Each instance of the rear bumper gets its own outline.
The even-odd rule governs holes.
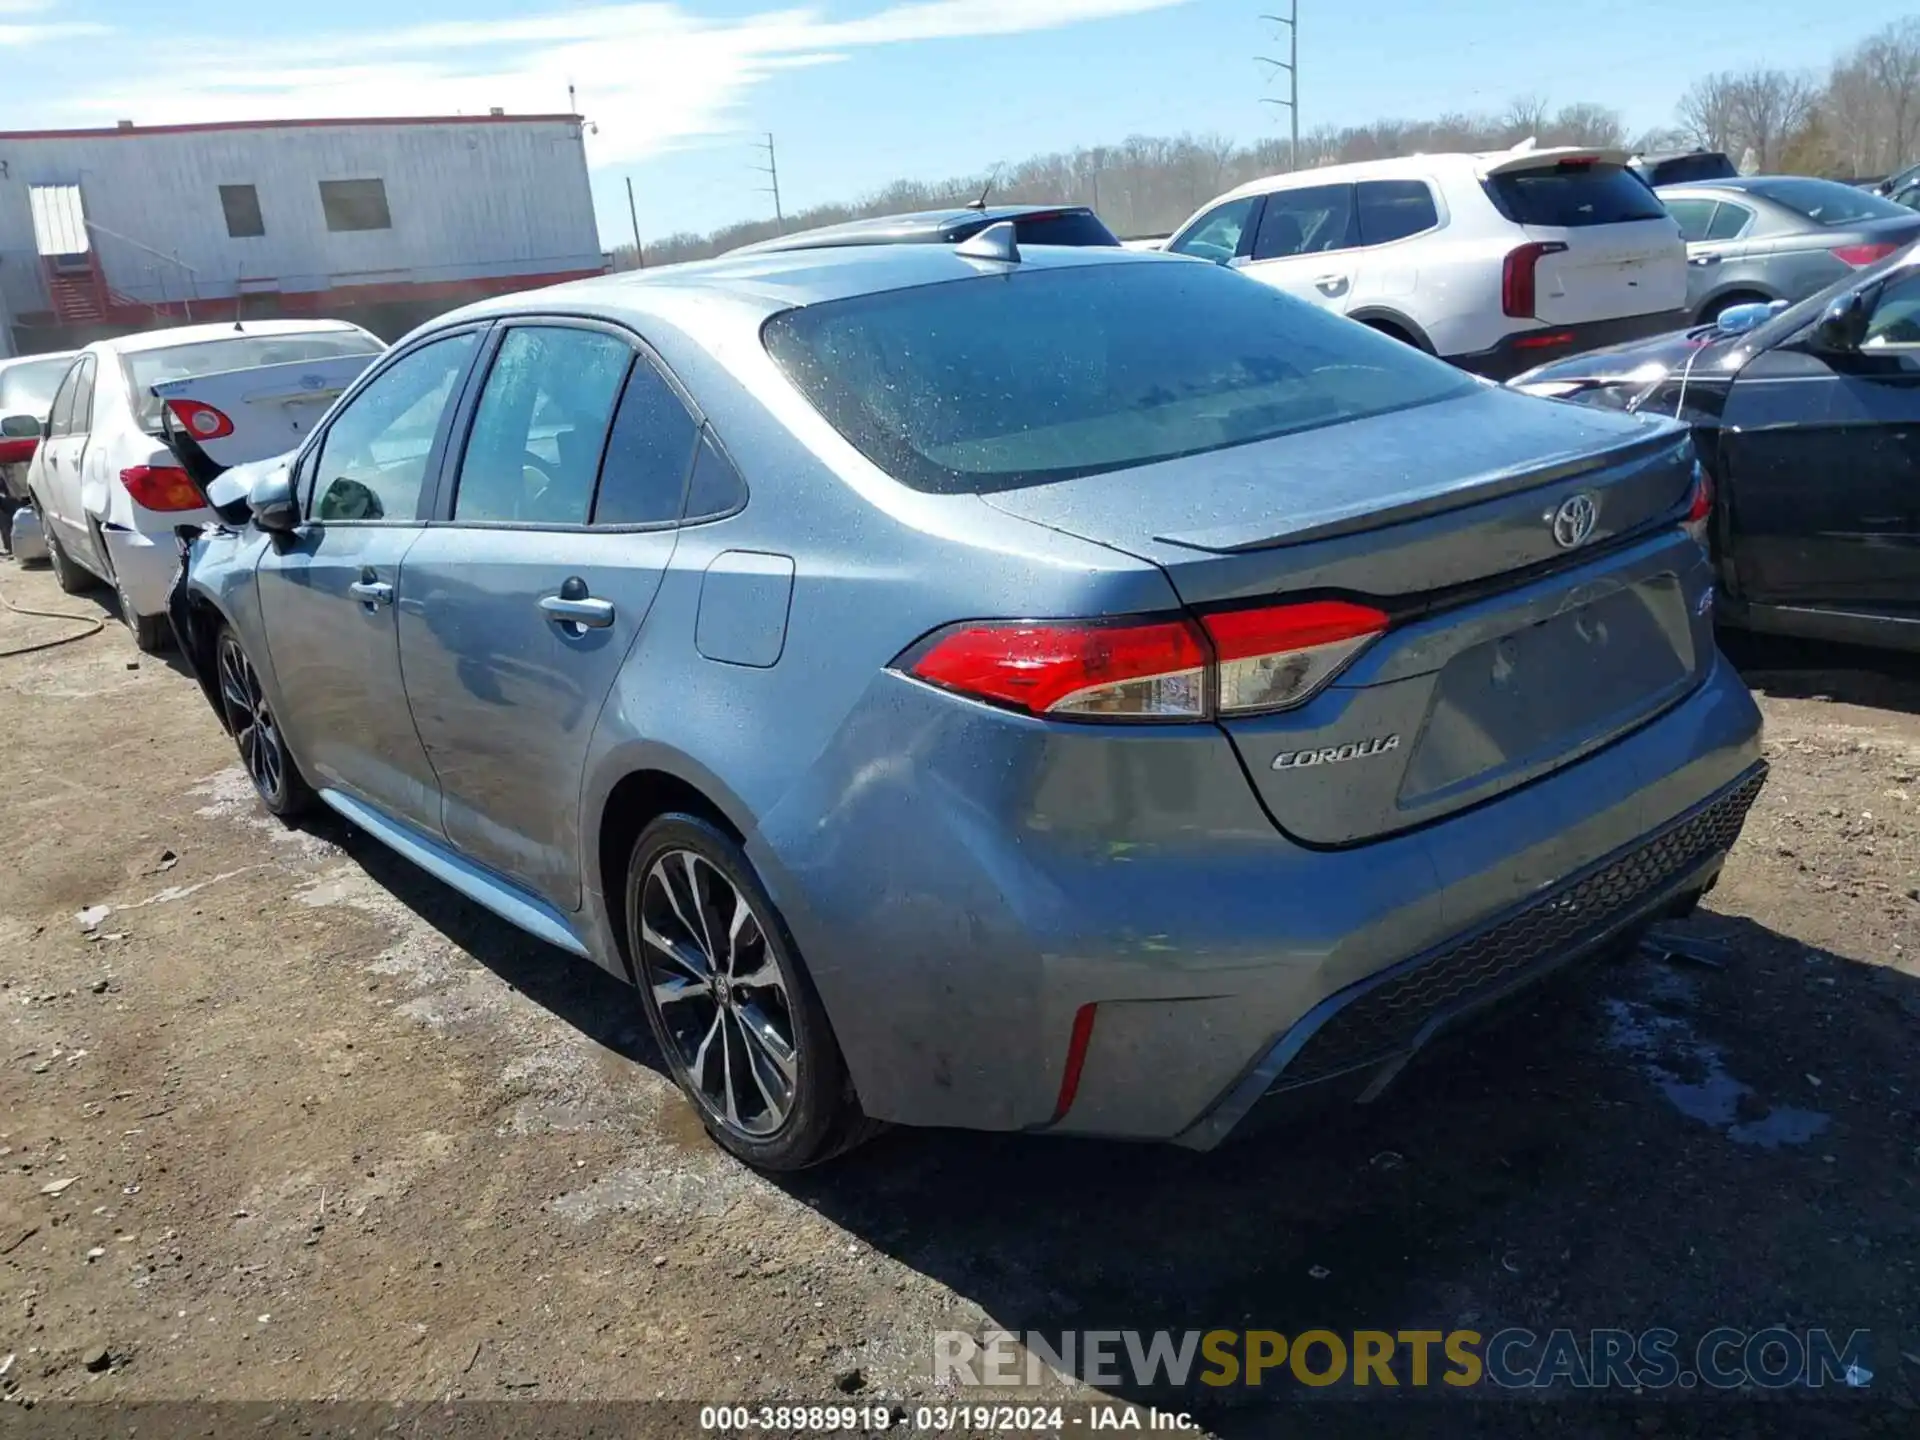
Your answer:
[[[894,1122],[1217,1144],[1273,1086],[1387,1061],[1430,1039],[1427,1024],[1620,936],[1710,881],[1739,823],[1724,824],[1724,843],[1674,850],[1662,837],[1753,776],[1761,760],[1759,711],[1733,668],[1716,655],[1697,689],[1652,721],[1559,771],[1443,821],[1348,850],[1309,850],[1284,837],[1260,807],[1229,742],[1215,729],[1051,726],[973,705],[894,676],[884,679],[846,729],[854,742],[826,753],[746,841],[809,966],[867,1113]],[[1418,972],[1435,982],[1396,989],[1419,1023],[1370,1039],[1361,999]],[[1092,1005],[1094,1018],[1071,1105],[1058,1112],[1077,1014]],[[895,760],[874,761],[877,733],[911,742]],[[1488,944],[1515,952],[1485,971]],[[1604,872],[1604,918],[1589,883]]]
[[[101,530],[115,578],[140,616],[154,616],[167,612],[169,595],[179,567],[178,545],[171,534],[156,537],[108,524]]]
[[[1570,326],[1547,326],[1507,336],[1487,350],[1443,356],[1450,362],[1474,374],[1503,382],[1534,368],[1595,349],[1625,343],[1686,328],[1691,322],[1687,310],[1680,310]]]
[[[1571,963],[1629,944],[1642,929],[1712,886],[1767,775],[1763,762],[1715,795],[1653,833],[1479,928],[1328,997],[1290,1028],[1218,1105],[1178,1139],[1192,1148],[1211,1148],[1242,1124],[1293,1109],[1313,1092],[1342,1092],[1363,1103],[1376,1097],[1415,1053],[1441,1035]]]

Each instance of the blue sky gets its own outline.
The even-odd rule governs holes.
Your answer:
[[[0,0],[0,128],[349,115],[565,110],[569,81],[597,131],[588,142],[605,245],[629,238],[623,179],[632,175],[647,237],[770,213],[751,137],[773,130],[787,208],[855,196],[902,175],[931,178],[981,171],[994,162],[1142,133],[1217,132],[1243,140],[1284,131],[1285,111],[1259,102],[1276,91],[1252,56],[1285,45],[1258,16],[1277,0],[686,0],[572,4],[546,0],[336,0],[308,7],[258,0],[203,0],[159,15],[147,0]],[[1856,0],[1830,10],[1805,0],[1624,0],[1586,7],[1532,0],[1300,0],[1302,127],[1499,106],[1520,93],[1611,104],[1635,130],[1669,122],[1676,98],[1700,72],[1758,64],[1823,69],[1837,51],[1913,10],[1913,0]]]

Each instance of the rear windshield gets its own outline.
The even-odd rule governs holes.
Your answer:
[[[258,367],[376,353],[381,349],[380,342],[359,331],[317,331],[235,337],[125,354],[122,359],[141,426],[151,428],[160,424],[162,402],[150,393],[153,385],[173,380]]]
[[[1823,226],[1841,226],[1874,220],[1911,218],[1911,212],[1872,192],[1836,182],[1810,178],[1786,177],[1752,182],[1745,187],[1748,191]]]
[[[1017,218],[1014,223],[1017,244],[1075,246],[1118,246],[1121,242],[1095,215],[1087,211],[1070,211],[1054,214],[1036,215]]]
[[[839,433],[883,470],[914,489],[947,493],[982,493],[1125,469],[1416,406],[1469,392],[1477,383],[1441,361],[1221,267],[1196,262],[1145,260],[1138,263],[1035,269],[826,302],[778,314],[763,329],[767,350]]]
[[[1546,168],[1504,173],[1490,178],[1486,183],[1488,193],[1503,216],[1519,224],[1552,228],[1569,228],[1665,219],[1665,207],[1640,178],[1621,166],[1588,162],[1569,162]]]
[[[0,415],[27,414],[44,421],[49,417],[55,392],[76,357],[65,355],[44,360],[29,360],[10,365],[0,372]]]

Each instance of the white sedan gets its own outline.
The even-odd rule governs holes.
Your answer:
[[[365,329],[338,321],[250,321],[159,330],[98,342],[79,352],[55,396],[49,423],[28,472],[27,485],[45,525],[50,560],[62,589],[77,593],[99,580],[115,587],[123,617],[143,651],[161,648],[170,632],[166,601],[178,566],[174,527],[213,521],[204,497],[166,437],[168,404],[154,388],[189,377],[205,377],[196,394],[221,396],[220,403],[175,402],[171,423],[200,442],[243,437],[251,454],[224,456],[225,464],[289,451],[385,345]]]

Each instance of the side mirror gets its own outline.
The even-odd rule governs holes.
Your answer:
[[[1715,324],[1718,331],[1726,335],[1740,335],[1757,328],[1785,308],[1785,301],[1743,303],[1727,307],[1717,318]]]
[[[42,437],[42,425],[39,418],[30,414],[15,414],[0,418],[0,438],[19,440],[38,439]]]
[[[1870,317],[1864,295],[1856,291],[1838,297],[1830,304],[1814,327],[1811,338],[1816,348],[1829,353],[1849,353],[1858,350],[1866,332]]]
[[[298,504],[293,492],[290,467],[271,472],[257,481],[247,498],[253,522],[260,529],[271,534],[287,534],[297,529],[301,521]]]

